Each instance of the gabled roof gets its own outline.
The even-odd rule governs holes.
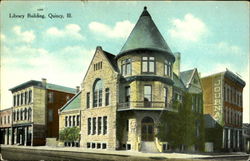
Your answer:
[[[108,52],[103,50],[103,52],[106,56],[108,60],[114,69],[117,71],[117,67],[116,56]]]
[[[132,31],[129,36],[126,42],[122,48],[118,56],[131,51],[140,50],[147,50],[160,51],[166,53],[174,58],[172,52],[165,41],[163,37],[159,31],[157,27],[153,21],[149,13],[148,12],[146,7],[144,7],[144,9],[140,17]]]
[[[180,78],[174,73],[173,72],[173,76],[174,86],[181,89],[185,89],[185,86]]]
[[[192,70],[188,70],[186,71],[180,72],[180,77],[185,86],[187,87],[188,85],[191,81],[193,74],[194,73],[196,69],[190,69]]]
[[[28,87],[33,86],[37,87],[44,88],[42,83],[41,81],[31,80],[26,82],[25,82],[10,89],[8,89],[12,92],[14,92]],[[46,83],[46,85],[45,89],[48,89],[58,91],[69,93],[76,93],[76,89],[63,86],[49,83]]]
[[[60,112],[70,111],[74,110],[78,110],[80,109],[81,95],[81,91],[72,98],[61,108],[60,107]]]

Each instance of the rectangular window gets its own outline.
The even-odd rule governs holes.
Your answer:
[[[69,127],[73,126],[72,125],[72,116],[69,116]]]
[[[122,61],[121,62],[121,71],[122,75],[130,75],[132,71],[131,64],[131,59],[126,59]]]
[[[97,143],[97,149],[100,149],[101,147],[101,143]]]
[[[94,91],[94,95],[93,99],[94,97],[93,102],[93,107],[97,107],[97,102],[98,98],[97,95],[98,91]]]
[[[91,145],[88,141],[87,146],[88,149],[89,147],[90,149]]]
[[[102,89],[100,89],[99,92],[99,106],[102,106]]]
[[[169,61],[165,60],[164,63],[164,74],[170,77],[172,76],[172,63]]]
[[[81,125],[80,124],[80,117],[81,116],[77,115],[77,126]]]
[[[130,102],[130,86],[126,86],[128,87],[125,87],[125,102]]]
[[[151,107],[152,95],[152,87],[149,85],[145,85],[144,88],[144,106],[147,107]]]
[[[88,118],[88,124],[87,122],[88,128],[88,135],[90,135],[92,130],[91,128],[92,128],[91,122],[91,118]]]
[[[13,105],[15,108],[16,104],[16,95],[14,95],[13,98]]]
[[[93,133],[91,134],[95,135],[96,133],[96,118],[94,116],[93,121]]]
[[[69,126],[68,125],[68,116],[66,116],[65,119],[65,127]]]
[[[21,105],[23,105],[24,101],[23,103],[24,98],[23,100],[24,95],[25,94],[21,93]]]
[[[86,107],[89,108],[90,108],[90,93],[88,92],[86,96]]]
[[[76,126],[76,116],[73,116],[73,125],[71,126]]]
[[[48,103],[53,103],[54,99],[53,92],[49,92],[48,95]]]
[[[107,116],[104,116],[103,119],[103,133],[104,135],[107,134]]]
[[[20,98],[19,100],[20,95],[18,93],[17,98],[17,106],[19,106],[19,102]]]
[[[49,122],[52,122],[53,120],[53,109],[49,109],[48,112],[49,118]]]
[[[8,125],[10,122],[10,116],[8,116]]]
[[[32,101],[32,90],[30,90],[29,93],[29,103],[33,102]]]
[[[192,95],[192,111],[194,111],[195,106],[194,103],[195,105],[194,95]]]
[[[145,73],[155,73],[155,58],[153,57],[142,57],[142,72]]]
[[[20,120],[23,120],[23,110],[21,108],[20,113]]]
[[[106,149],[107,147],[106,143],[102,143],[102,149]]]
[[[108,106],[110,103],[110,93],[109,88],[106,88],[105,91],[105,106]]]
[[[98,135],[101,134],[102,128],[102,118],[100,117],[98,117]]]
[[[28,102],[28,98],[27,100],[28,96],[28,92],[26,90],[25,94],[25,98],[24,101],[25,99],[25,104],[29,103]]]

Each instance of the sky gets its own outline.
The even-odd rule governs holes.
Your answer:
[[[1,109],[12,107],[12,96],[9,89],[24,82],[31,80],[40,80],[45,77],[49,83],[57,84],[67,86],[74,88],[81,84],[87,69],[93,56],[97,46],[102,46],[103,50],[107,51],[114,54],[118,54],[143,10],[144,5],[147,9],[164,38],[172,51],[181,53],[181,71],[197,68],[202,77],[215,73],[221,72],[227,69],[239,75],[246,83],[243,93],[243,122],[249,122],[249,36],[249,6],[248,2],[233,1],[227,2],[223,1],[199,2],[166,2],[162,1],[154,2],[139,1],[103,2],[80,1],[66,2],[41,1],[17,2],[6,1],[1,3]],[[27,16],[29,14],[44,15],[45,17],[32,18]],[[15,18],[14,15],[24,15],[24,18]],[[61,14],[64,18],[59,18]]]

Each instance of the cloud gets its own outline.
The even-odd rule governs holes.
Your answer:
[[[203,77],[217,73],[223,72],[227,70],[225,69],[233,70],[237,68],[232,64],[228,63],[216,63],[210,66],[210,67],[206,69],[206,71],[201,73],[202,78]]]
[[[207,27],[206,25],[201,19],[197,18],[191,14],[189,13],[190,14],[186,14],[183,20],[179,19],[173,19],[172,22],[173,27],[172,28],[168,30],[168,32],[172,38],[183,40],[189,41],[196,42],[198,41],[209,32]]]
[[[243,55],[243,51],[242,50],[239,46],[229,44],[229,43],[222,41],[220,42],[216,44],[215,43],[215,48],[218,52],[219,53],[225,54],[228,55],[228,54],[235,55]]]
[[[11,106],[12,100],[11,92],[8,91],[8,89],[13,87],[24,82],[31,80],[39,80],[42,78],[47,78],[47,82],[56,84],[63,85],[74,88],[81,83],[82,80],[94,53],[94,50],[89,50],[82,46],[66,46],[66,47],[56,51],[49,51],[43,48],[37,48],[27,45],[11,47],[2,46],[4,47],[0,49],[4,52],[1,61],[2,65],[1,72],[1,87],[1,109],[6,108]],[[18,79],[13,79],[13,76],[18,77]]]
[[[2,42],[6,40],[6,36],[3,34],[1,34],[1,38],[0,36]]]
[[[35,40],[36,36],[35,37],[34,31],[30,30],[31,31],[23,31],[22,33],[22,30],[20,26],[15,26],[13,27],[13,31],[17,36],[17,40],[20,41],[28,43],[34,42],[32,41]]]
[[[85,37],[81,35],[80,30],[81,32],[81,27],[79,25],[73,24],[69,24],[65,26],[65,28],[61,30],[55,27],[52,27],[46,30],[46,34],[50,36],[61,37],[67,37],[67,38],[69,37],[74,38],[78,40],[83,40],[84,38]]]
[[[125,21],[116,22],[115,26],[113,27],[107,25],[99,22],[91,22],[89,25],[89,29],[93,32],[98,33],[109,38],[127,38],[130,33],[132,30],[135,24],[134,24],[127,20],[123,20]]]

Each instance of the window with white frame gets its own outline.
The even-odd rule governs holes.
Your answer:
[[[164,74],[170,77],[172,76],[172,63],[170,61],[166,60],[164,62]]]
[[[155,73],[155,57],[142,57],[142,73]]]
[[[122,75],[130,75],[132,73],[131,60],[129,57],[128,59],[122,60],[121,63],[121,71]]]

